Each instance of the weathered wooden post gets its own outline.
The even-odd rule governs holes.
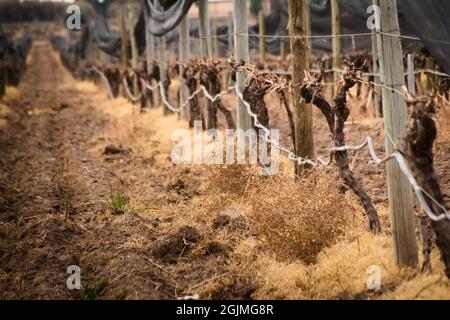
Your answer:
[[[371,37],[372,39],[372,59],[373,61],[372,70],[375,75],[373,78],[374,80],[375,85],[373,89],[373,93],[374,113],[375,117],[378,118],[381,116],[380,113],[380,101],[381,91],[379,86],[380,82],[380,78],[377,74],[379,73],[378,60],[379,60],[378,55],[377,41],[376,34],[375,30],[374,30]]]
[[[166,54],[166,40],[164,35],[157,37],[158,57],[159,65],[160,81],[161,85],[165,85],[164,84],[167,80],[167,75]],[[170,113],[170,109],[162,102],[162,97],[159,102],[163,104],[163,111],[164,115],[166,115]],[[158,87],[158,92],[162,92],[161,91]]]
[[[404,96],[394,90],[401,90],[405,84],[401,44],[400,38],[396,36],[400,35],[396,0],[373,0],[374,4],[380,8],[380,14],[381,30],[377,30],[383,33],[377,32],[377,40],[380,63],[381,82],[384,86],[382,90],[385,131],[385,146],[388,154],[392,153],[394,148],[391,138],[395,141],[405,129],[407,114],[406,104]],[[407,179],[401,171],[396,161],[389,161],[387,165],[389,208],[397,262],[401,265],[408,266],[415,266],[418,261],[418,255],[413,216],[412,196],[411,187]],[[381,34],[388,33],[394,36]]]
[[[209,13],[208,0],[199,0],[198,4],[199,10],[199,29],[201,50],[202,58],[207,59],[212,56],[212,47],[211,30],[209,18]],[[203,111],[206,124],[206,127],[209,128],[209,116],[208,112],[211,101],[207,100],[203,105]]]
[[[416,94],[415,83],[414,64],[414,55],[415,54],[411,53],[407,55],[407,74],[408,90],[411,95],[415,96]]]
[[[230,57],[234,56],[234,23],[233,12],[229,12],[228,22],[228,56]],[[227,88],[232,82],[232,76],[231,72],[227,74],[225,74],[226,78],[225,79],[226,84]]]
[[[138,52],[136,40],[134,33],[134,10],[132,4],[128,4],[128,17],[129,35],[131,46],[132,55],[131,60],[131,64],[134,71],[137,72],[138,66]],[[136,72],[133,77],[133,94],[137,97],[139,94],[139,83],[138,85],[139,78]]]
[[[266,60],[266,47],[265,40],[264,36],[266,32],[265,23],[265,17],[263,11],[260,11],[258,16],[259,24],[259,43],[260,59],[260,63],[264,66],[265,66]]]
[[[202,57],[204,59],[211,57],[212,51],[211,31],[209,19],[208,6],[208,0],[199,0],[198,6],[199,8],[199,29]]]
[[[248,15],[247,0],[233,0],[234,8],[234,28],[235,32],[234,36],[235,50],[235,56],[237,61],[243,60],[248,63],[250,61],[249,48],[248,21]],[[238,96],[237,119],[237,127],[240,129],[247,130],[252,128],[253,126],[252,120],[245,106]],[[242,93],[244,91],[243,86],[246,79],[246,73],[243,71],[239,71],[236,75],[237,85]]]
[[[146,52],[147,70],[146,70],[148,75],[152,73],[153,61],[155,57],[155,43],[154,36],[149,32],[148,27],[149,22],[148,19],[149,19],[148,14],[146,10],[144,10],[145,25],[146,25],[145,29],[146,45]],[[149,89],[145,89],[143,90],[147,90]],[[150,104],[150,100],[149,98],[149,102]],[[153,102],[154,104],[154,101],[152,98]]]
[[[147,27],[146,27],[145,33],[146,39],[146,52],[147,66],[147,70],[149,74],[151,71],[151,65],[149,64],[155,57],[155,38],[150,32]],[[148,18],[147,14],[145,14],[146,26],[149,24],[148,23]]]
[[[307,0],[307,11],[306,15],[307,25],[307,36],[310,37],[312,36],[312,31],[311,12],[311,0]],[[308,41],[308,48],[311,53],[312,47],[312,41]]]
[[[339,74],[336,70],[341,68],[342,63],[341,56],[341,40],[340,36],[341,32],[340,15],[339,0],[331,0],[332,27],[332,43],[333,55],[332,53],[333,61],[333,69],[335,69],[334,74],[334,82],[337,82],[339,79]]]
[[[284,63],[286,61],[288,53],[287,47],[287,43],[285,38],[286,34],[283,30],[281,33],[282,38],[280,40],[280,58],[282,63]]]
[[[231,56],[234,50],[234,42],[233,44],[234,36],[234,23],[233,14],[231,11],[229,14],[228,20],[229,18],[228,31],[228,45],[229,55]]]
[[[126,11],[125,13],[126,8],[120,8],[119,23],[120,30],[121,44],[120,68],[121,74],[127,69],[128,65],[128,54],[127,50],[128,40],[126,28]],[[120,95],[122,96],[126,96],[125,90],[123,86],[121,84],[120,89]]]
[[[166,53],[166,42],[165,35],[164,35],[157,37],[157,52],[158,52],[157,56],[159,64],[160,82],[160,83],[164,88],[164,83],[168,80],[167,77]],[[163,110],[163,115],[167,115],[171,113],[170,109],[163,103],[162,96],[160,99],[160,103],[162,104]],[[160,2],[159,0],[155,0],[155,4],[156,6],[160,6]],[[160,90],[159,83],[158,85],[158,92],[164,92],[164,90]],[[166,97],[167,99],[170,97]]]
[[[212,41],[212,56],[216,58],[220,58],[219,45],[217,30],[217,22],[216,18],[211,18],[211,24],[212,32],[211,30],[212,36],[211,35]]]
[[[428,92],[432,92],[433,91],[436,79],[435,75],[431,74],[432,73],[427,73],[427,85],[426,87]],[[425,68],[428,70],[434,70],[435,68],[435,63],[432,57],[430,56],[428,57],[426,57],[426,63]]]
[[[180,65],[180,107],[187,101],[188,95],[188,89],[186,86],[183,76],[183,64],[187,63],[190,57],[190,52],[189,41],[190,37],[189,32],[189,18],[187,14],[182,20],[180,24],[179,30],[180,34],[180,54],[179,52],[180,57],[179,61]],[[180,118],[184,120],[188,120],[188,108],[183,108],[180,113]]]
[[[302,82],[304,77],[304,73],[309,67],[309,61],[307,31],[307,0],[288,0],[289,18],[289,29],[291,48],[292,80],[294,85]],[[294,113],[295,133],[295,154],[300,157],[312,159],[314,155],[313,128],[312,110],[311,106],[303,102],[299,90],[293,90]],[[295,166],[295,172],[298,176],[305,167]]]
[[[127,68],[128,62],[128,56],[127,47],[128,41],[126,29],[125,11],[124,7],[120,12],[119,23],[120,27],[121,43],[121,65],[124,70]]]

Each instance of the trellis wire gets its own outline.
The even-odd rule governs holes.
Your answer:
[[[139,101],[142,97],[142,91],[141,93],[138,97],[134,96],[131,92],[127,81],[126,77],[123,77],[123,82],[125,89],[126,92],[129,98],[134,102],[135,102]]]
[[[95,66],[92,66],[85,71],[87,72],[94,72],[98,74],[99,74],[107,89],[108,97],[111,99],[115,98],[114,97],[111,87],[107,78],[104,73]]]
[[[252,33],[229,33],[218,35],[211,35],[210,38],[223,38],[233,36],[246,36],[256,38],[281,39],[320,39],[327,38],[325,39],[337,38],[358,37],[373,36],[373,34],[377,34],[404,39],[418,41],[423,41],[417,37],[398,34],[394,34],[386,32],[378,31],[373,32],[361,33],[339,34],[335,35],[331,34],[323,35],[278,35],[280,34],[272,35],[263,35]],[[427,41],[431,42],[443,44],[450,45],[450,41],[446,41],[431,39]],[[198,37],[190,37],[196,39],[202,39],[206,37],[196,36]]]

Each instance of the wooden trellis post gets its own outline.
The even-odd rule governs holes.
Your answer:
[[[209,20],[208,5],[208,0],[199,0],[198,6],[199,8],[199,29],[202,57],[204,59],[211,57],[212,52],[211,29]]]
[[[416,94],[415,82],[414,65],[414,55],[415,54],[411,53],[407,55],[407,73],[408,89],[409,93],[413,95],[414,97]]]
[[[148,75],[152,72],[151,63],[155,57],[155,40],[154,36],[150,33],[147,27],[149,22],[148,20],[149,18],[147,13],[144,14],[146,28],[145,26],[146,49],[147,70]]]
[[[306,0],[307,2],[307,10],[306,14],[307,26],[307,36],[310,37],[312,36],[312,30],[311,11],[311,0]],[[311,53],[312,47],[312,41],[308,41],[308,48]]]
[[[331,4],[332,26],[332,34],[333,36],[332,40],[333,56],[332,54],[333,60],[333,69],[340,69],[342,64],[341,57],[341,39],[338,35],[342,34],[341,33],[340,15],[339,0],[331,0]],[[336,70],[334,73],[334,82],[337,82],[339,79],[339,74]]]
[[[128,41],[126,29],[125,10],[124,8],[120,10],[120,15],[119,19],[120,19],[119,23],[120,27],[121,43],[121,64],[123,69],[126,69],[128,64],[128,58],[127,45]]]
[[[235,50],[235,56],[238,61],[243,60],[246,62],[250,62],[249,47],[248,22],[248,15],[247,0],[233,0],[234,8],[234,28],[235,32],[234,36]],[[252,128],[253,126],[252,120],[245,106],[238,96],[237,119],[237,127],[240,129],[247,130]],[[246,75],[244,71],[239,71],[236,75],[237,84],[243,93],[243,85],[246,79]]]
[[[427,74],[427,84],[426,88],[429,92],[433,91],[436,78],[435,75],[428,73]],[[426,64],[425,68],[428,70],[434,70],[435,68],[435,63],[432,57],[427,57],[426,60]]]
[[[289,29],[291,48],[292,78],[293,84],[298,84],[302,82],[304,77],[304,71],[309,68],[308,40],[305,36],[307,35],[307,0],[288,0],[289,14]],[[293,90],[294,113],[295,133],[295,152],[298,157],[313,159],[314,154],[313,130],[312,110],[311,106],[303,102],[299,90]],[[295,172],[298,176],[303,168],[296,166]]]
[[[137,70],[138,68],[138,52],[136,40],[134,33],[134,11],[132,4],[128,4],[128,11],[129,39],[130,37],[132,55],[131,59],[131,63],[133,70]],[[140,95],[139,94],[139,86],[138,84],[139,78],[137,74],[134,74],[133,79],[133,94],[136,96]]]
[[[189,46],[189,41],[190,37],[189,32],[189,17],[186,15],[182,20],[180,24],[179,30],[180,34],[180,60],[179,58],[180,66],[180,105],[182,105],[187,101],[188,95],[188,90],[185,84],[183,77],[183,64],[187,63],[190,57]],[[180,118],[187,121],[188,116],[187,112],[188,108],[184,108],[180,114]]]
[[[158,56],[159,66],[160,80],[161,84],[163,84],[167,81],[166,50],[166,40],[164,35],[157,38]],[[163,109],[164,115],[166,115],[170,113],[170,111],[168,107],[162,102],[162,97],[159,102],[163,104]],[[158,88],[158,92],[161,92],[160,88]]]
[[[167,79],[166,52],[166,40],[164,35],[157,37],[158,57],[159,64],[160,80],[161,84],[165,83]],[[163,106],[163,114],[166,115],[172,112],[170,110],[162,101],[161,97],[160,102]],[[157,6],[161,5],[159,0],[155,0],[155,5]],[[161,92],[160,88],[158,86],[158,92]],[[167,99],[170,97],[166,97]]]
[[[121,43],[121,47],[120,66],[121,72],[123,72],[127,69],[128,63],[128,55],[127,48],[128,40],[126,28],[126,11],[125,13],[126,8],[120,8],[119,23],[120,31]],[[126,96],[126,94],[123,86],[120,86],[120,95],[125,96]]]
[[[229,18],[228,31],[229,35],[228,36],[228,45],[229,55],[231,56],[233,52],[234,48],[234,42],[233,44],[234,36],[233,38],[234,28],[233,14],[231,11],[229,14],[228,20]]]
[[[375,85],[373,89],[374,116],[377,118],[381,117],[380,112],[380,99],[381,91],[379,86],[380,82],[380,77],[378,76],[374,76],[374,81]],[[377,41],[376,37],[376,33],[375,30],[372,34],[371,38],[372,46],[372,58],[373,62],[372,66],[373,70],[372,70],[374,74],[379,74],[378,59],[379,61],[378,54]]]
[[[385,86],[382,90],[384,122],[385,126],[385,144],[387,152],[390,155],[394,148],[391,139],[395,142],[405,129],[407,114],[406,104],[404,96],[398,92],[393,91],[392,89],[400,91],[405,84],[401,44],[400,38],[395,36],[400,35],[396,0],[372,0],[380,9],[381,32],[395,35],[393,36],[377,33],[377,40],[380,64],[381,83]],[[389,161],[387,165],[387,179],[388,185],[389,207],[397,261],[400,265],[415,266],[418,261],[418,255],[413,216],[412,191],[408,181],[401,171],[396,161]]]
[[[234,24],[233,13],[229,11],[228,22],[228,56],[230,57],[234,56],[234,35],[233,37],[234,31]],[[232,81],[232,77],[231,73],[227,73],[229,74],[225,74],[226,78],[226,86],[228,87]]]
[[[288,53],[287,46],[287,44],[284,38],[281,38],[280,41],[280,58],[282,63],[284,63],[286,61]],[[281,36],[286,36],[286,34],[283,30],[281,33]]]
[[[212,32],[211,30],[212,36],[212,53],[213,57],[218,58],[220,57],[219,47],[219,43],[217,35],[217,22],[216,18],[211,18],[211,24]]]
[[[147,74],[153,73],[152,72],[152,64],[155,57],[155,43],[154,36],[149,32],[148,28],[149,18],[146,10],[144,10],[145,25],[146,25],[145,29],[146,45],[146,52],[147,70]]]
[[[211,57],[212,53],[212,47],[211,30],[209,18],[209,13],[208,0],[199,0],[198,4],[199,10],[199,29],[201,50],[201,54],[203,59],[207,59]],[[203,105],[203,111],[206,124],[206,127],[209,128],[208,119],[209,121],[208,105],[212,102],[208,100]]]
[[[265,40],[264,36],[266,32],[265,23],[265,17],[263,11],[260,11],[258,16],[259,20],[259,34],[260,36],[259,41],[260,59],[260,63],[264,65],[265,65],[266,61],[266,47]]]

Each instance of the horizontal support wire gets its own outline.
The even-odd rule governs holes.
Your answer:
[[[333,35],[334,34],[320,35],[281,35],[277,34],[273,35],[263,35],[252,33],[228,33],[217,35],[212,35],[207,38],[228,38],[231,36],[240,36],[256,38],[277,39],[324,39],[356,37],[362,37],[373,36],[374,34],[378,34],[391,37],[399,38],[407,40],[422,41],[419,37],[410,36],[385,32],[377,31],[372,32],[360,33],[341,34]],[[426,40],[430,42],[448,45],[450,45],[449,41],[430,39]],[[201,40],[206,38],[206,36],[191,36],[192,39],[197,39]]]
[[[139,101],[142,97],[142,91],[141,94],[137,97],[133,95],[129,87],[128,82],[126,78],[127,77],[123,77],[123,82],[125,89],[125,91],[130,99],[134,102],[135,102]]]
[[[87,69],[86,68],[86,72],[94,72],[100,75],[101,78],[107,90],[108,95],[109,99],[113,99],[114,97],[110,84],[107,78],[103,72],[95,66],[93,66]]]
[[[446,78],[450,78],[450,74],[445,73],[434,70],[428,69],[421,69],[414,71],[414,74],[418,74],[425,73],[431,74]],[[291,76],[292,73],[288,71],[282,70],[264,70],[264,72],[269,73],[273,73],[279,75]],[[322,73],[343,73],[344,70],[337,68],[332,68],[328,69],[324,69]],[[361,75],[367,77],[380,77],[380,73],[374,73],[362,72]],[[318,73],[322,72],[321,70],[317,69],[310,69],[310,72],[317,73]],[[406,73],[405,71],[404,76],[408,75],[407,71]]]

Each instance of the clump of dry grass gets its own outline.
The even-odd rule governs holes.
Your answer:
[[[254,190],[264,184],[265,178],[259,175],[259,167],[255,166],[234,164],[232,165],[217,165],[207,166],[206,171],[207,178],[203,187],[206,190],[218,193],[226,193],[232,195],[245,196],[248,190]]]
[[[262,185],[260,191],[254,194],[252,201],[252,216],[253,226],[259,235],[262,241],[278,258],[287,259],[299,259],[307,263],[313,263],[318,253],[327,247],[333,245],[344,232],[354,217],[353,212],[354,208],[346,199],[345,195],[338,193],[339,182],[333,177],[328,177],[324,175],[313,178],[309,177],[295,181],[291,179],[286,180],[278,178],[274,179],[269,183]]]
[[[258,266],[257,279],[258,288],[253,297],[257,299],[296,300],[301,299],[309,299],[310,295],[308,291],[308,267],[299,261],[290,263],[278,261],[267,257],[256,262]]]
[[[393,292],[388,292],[380,297],[382,299],[391,299],[414,300],[418,299],[425,300],[450,300],[450,281],[442,274],[436,274],[428,275],[418,274],[417,276],[408,281],[403,280]]]
[[[354,296],[363,292],[367,291],[368,268],[372,266],[376,266],[380,268],[381,274],[381,286],[385,287],[394,283],[403,276],[405,276],[412,271],[398,268],[395,261],[392,241],[388,235],[380,235],[376,236],[366,231],[361,231],[358,238],[352,241],[343,241],[330,248],[325,249],[318,257],[316,264],[311,267],[309,285],[312,296],[319,299],[337,297],[345,298]]]
[[[254,298],[269,299],[350,299],[359,296],[368,298],[380,296],[380,292],[368,290],[367,283],[369,275],[368,270],[369,266],[379,266],[381,273],[381,293],[395,286],[404,279],[413,274],[411,269],[399,269],[396,265],[393,255],[391,240],[387,235],[381,235],[375,236],[366,231],[360,230],[358,239],[351,241],[342,241],[329,248],[324,249],[318,256],[315,264],[306,265],[298,261],[287,262],[283,261],[278,261],[268,257],[260,258],[256,263],[258,267],[258,288]]]

